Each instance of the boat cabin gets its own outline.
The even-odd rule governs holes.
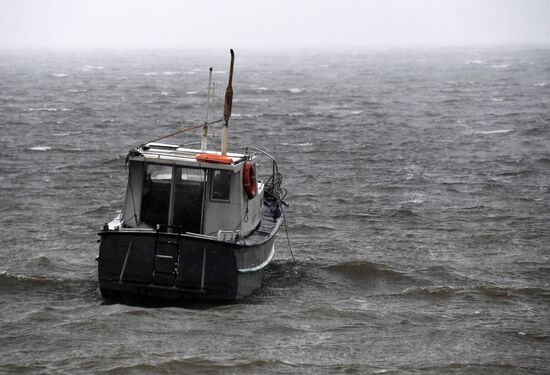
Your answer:
[[[250,186],[245,186],[243,179],[244,170],[251,167],[255,172],[254,155],[231,153],[227,154],[229,164],[220,164],[210,161],[197,160],[197,155],[211,155],[215,158],[219,153],[186,148],[168,144],[150,143],[130,152],[128,159],[129,174],[125,202],[120,220],[121,228],[132,228],[132,230],[158,230],[226,241],[234,241],[249,234],[260,224],[263,202],[264,184],[254,179],[253,194],[250,194]]]

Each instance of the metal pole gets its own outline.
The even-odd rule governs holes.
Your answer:
[[[207,150],[208,124],[208,118],[210,102],[211,91],[212,79],[212,74],[213,70],[211,66],[209,69],[209,78],[207,96],[206,107],[205,116],[205,120],[203,128],[203,133],[201,143],[201,151],[204,151],[203,152]]]

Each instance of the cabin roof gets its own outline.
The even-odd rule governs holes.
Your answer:
[[[148,143],[131,151],[129,156],[130,160],[145,161],[155,163],[183,165],[193,167],[205,168],[224,169],[236,171],[240,169],[242,161],[254,159],[254,154],[231,153],[227,152],[227,156],[233,160],[233,164],[219,164],[207,162],[200,162],[196,160],[195,156],[199,154],[205,154],[220,155],[220,152],[211,150],[205,151],[198,149],[187,148],[176,145],[160,143]]]

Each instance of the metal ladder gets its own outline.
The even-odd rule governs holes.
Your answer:
[[[153,283],[158,285],[169,286],[173,286],[176,280],[179,261],[180,233],[177,234],[177,239],[167,238],[161,238],[159,225],[157,225],[157,230],[155,244],[155,254],[153,274]]]

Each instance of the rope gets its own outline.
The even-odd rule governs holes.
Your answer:
[[[266,184],[265,190],[267,194],[275,199],[278,203],[282,203],[286,206],[288,206],[284,200],[287,194],[287,190],[282,187],[283,175],[279,173],[275,162],[274,164],[274,171],[267,181]]]
[[[291,247],[288,230],[286,216],[284,210],[282,210],[284,220],[286,236],[287,237],[287,241],[291,256],[292,256],[293,262],[295,265],[296,263],[296,261]]]
[[[274,203],[278,209],[282,212],[284,221],[285,229],[289,250],[293,260],[294,264],[296,264],[296,262],[290,242],[285,211],[281,205],[288,206],[288,205],[284,200],[287,194],[287,190],[282,187],[283,178],[282,174],[278,170],[278,166],[276,161],[272,155],[261,149],[251,146],[247,146],[244,153],[248,154],[248,148],[262,153],[269,157],[272,161],[272,175],[270,176],[265,184],[265,188],[266,200],[271,201],[270,204]]]
[[[161,137],[148,142],[143,143],[142,145],[149,143],[157,142],[157,141],[182,133],[198,129],[204,127],[205,124],[199,124],[201,125],[196,125],[189,128],[184,129]],[[218,123],[223,121],[223,119],[219,119],[221,120],[218,120],[207,123],[207,125]]]

